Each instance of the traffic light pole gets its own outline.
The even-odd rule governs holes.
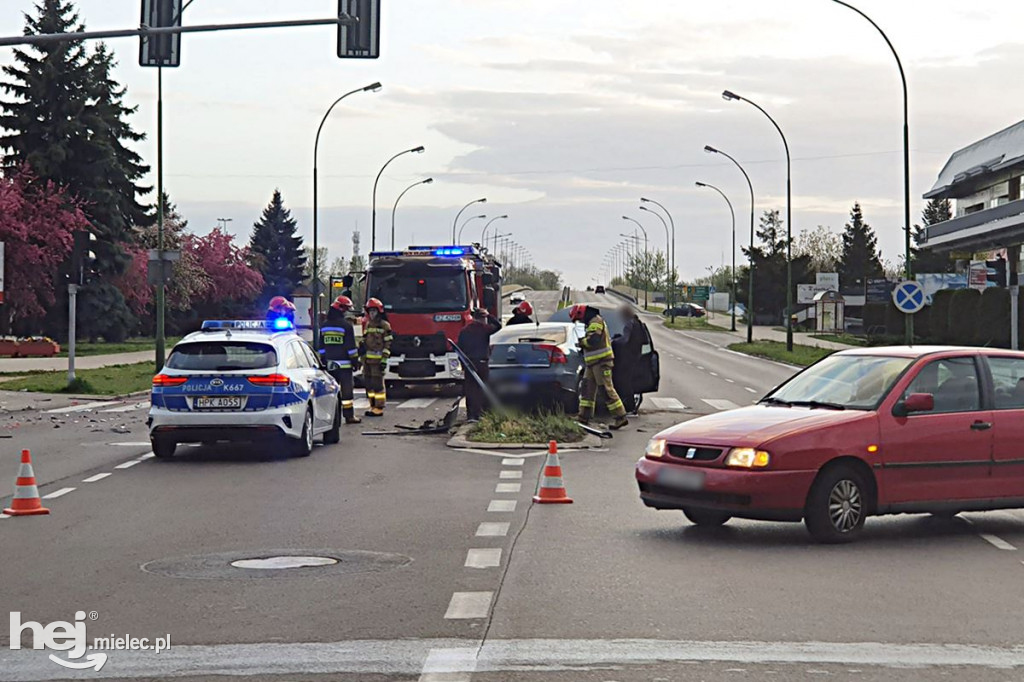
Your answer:
[[[163,368],[165,361],[165,307],[166,285],[164,276],[166,272],[162,258],[165,246],[164,233],[163,144],[163,108],[162,85],[162,65],[158,69],[157,133],[157,161],[158,207],[157,211],[158,229],[158,250],[161,258],[160,265],[160,280],[156,287],[155,373],[159,373]]]
[[[67,375],[69,386],[75,379],[76,325],[77,293],[80,285],[73,283],[68,283],[69,317],[68,354],[68,371]]]

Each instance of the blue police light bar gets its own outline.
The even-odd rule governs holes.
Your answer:
[[[284,317],[280,317],[271,321],[261,320],[207,320],[202,323],[202,330],[213,331],[231,329],[263,331],[286,331],[295,329],[293,323],[288,319]]]

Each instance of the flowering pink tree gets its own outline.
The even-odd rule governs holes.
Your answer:
[[[234,236],[218,228],[204,236],[186,235],[183,241],[183,251],[193,255],[200,268],[209,277],[209,286],[193,298],[193,302],[213,306],[223,303],[251,302],[261,291],[264,283],[262,275],[256,270],[248,265],[248,249],[238,247],[234,242]]]
[[[65,262],[72,249],[74,231],[88,229],[90,224],[75,200],[50,181],[40,181],[25,167],[0,178],[0,241],[5,242],[4,315],[8,323],[29,318],[41,318],[55,303],[55,277],[61,264]]]
[[[140,317],[144,317],[153,299],[153,290],[147,279],[148,261],[148,249],[136,246],[124,248],[131,261],[124,273],[117,278],[114,283],[121,292],[133,313]]]

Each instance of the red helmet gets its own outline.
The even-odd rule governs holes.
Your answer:
[[[374,309],[378,310],[378,312],[383,313],[384,309],[384,305],[379,299],[375,298],[369,298],[364,307],[367,311]]]
[[[269,302],[268,308],[273,311],[282,311],[287,309],[290,303],[284,296],[274,296]],[[293,305],[291,309],[295,309]]]
[[[569,314],[569,318],[573,321],[578,322],[583,320],[586,312],[587,306],[582,304],[574,304],[571,308]]]
[[[344,309],[351,309],[353,306],[353,302],[348,296],[341,295],[336,298],[331,307],[339,310]]]
[[[534,312],[532,305],[527,301],[522,301],[515,309],[515,311],[526,315],[532,315]]]

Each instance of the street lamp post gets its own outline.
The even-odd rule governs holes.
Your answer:
[[[426,150],[424,146],[419,146],[414,148],[408,149],[400,152],[391,157],[381,168],[376,177],[373,187],[372,197],[371,230],[371,252],[375,250],[376,226],[376,199],[378,183],[384,171],[390,163],[401,156],[411,153],[422,153]]]
[[[457,231],[458,221],[464,211],[474,204],[481,203],[486,203],[487,201],[486,197],[484,197],[470,202],[460,209],[453,222],[452,233],[452,244],[457,244]]]
[[[510,234],[512,233],[498,234],[496,229],[495,232],[492,236],[493,244],[493,248],[492,252],[497,258],[499,253],[498,244],[498,240],[512,235]]]
[[[669,225],[661,214],[642,205],[638,208],[654,215],[661,221],[665,229],[666,235],[666,309],[671,311],[673,307],[672,292],[674,288],[674,269],[671,264],[671,260],[670,256],[672,245],[674,241],[674,230],[672,233],[670,242]],[[672,318],[674,321],[674,314]]]
[[[490,219],[485,225],[482,231],[481,240],[481,245],[486,247],[486,235],[489,228],[491,224],[498,220],[507,219],[509,215],[503,215]]]
[[[644,297],[644,309],[648,310],[649,303],[648,296],[648,291],[650,283],[649,276],[649,272],[650,264],[648,236],[645,229],[642,224],[638,221],[628,216],[622,216],[622,219],[632,222],[641,230],[644,236],[644,282],[645,286]]]
[[[393,206],[391,225],[391,249],[395,250],[395,217],[398,204],[407,192],[413,188],[420,185],[433,184],[433,178],[427,178],[409,186],[400,193]]]
[[[750,245],[748,283],[747,322],[747,343],[753,343],[754,287],[754,248],[755,230],[754,226],[755,220],[755,203],[753,187],[749,176],[743,167],[739,164],[737,160],[728,154],[709,145],[704,146],[705,152],[720,154],[726,157],[741,171],[747,182],[750,194]]]
[[[457,244],[461,243],[461,237],[466,225],[475,220],[482,219],[486,219],[488,215],[482,214],[481,215],[473,216],[468,218],[464,221],[459,229],[457,238],[454,243]]]
[[[786,155],[787,177],[786,183],[787,201],[787,218],[786,222],[787,234],[787,252],[786,256],[787,264],[786,313],[786,325],[787,351],[793,352],[793,334],[791,314],[793,302],[792,261],[792,210],[791,187],[791,157],[787,139],[778,123],[758,104],[746,98],[726,90],[722,93],[723,100],[732,101],[744,101],[759,110],[774,126],[782,139]]]
[[[713,185],[701,182],[696,182],[696,186],[712,189],[719,193],[726,202],[730,211],[732,223],[732,269],[730,299],[731,315],[731,331],[736,331],[736,303],[735,299],[736,291],[736,263],[735,259],[736,239],[736,226],[735,213],[731,202],[726,194],[720,189]]]
[[[652,199],[641,197],[641,203],[651,203],[659,207],[668,217],[669,223],[671,226],[671,254],[666,254],[667,259],[671,256],[670,273],[671,282],[669,288],[672,293],[674,303],[674,295],[676,272],[676,237],[673,216],[664,205]],[[642,206],[641,210],[646,210],[653,213],[661,218],[660,214]],[[675,316],[672,316],[673,321]]]
[[[319,288],[318,235],[318,149],[321,132],[330,114],[337,104],[349,96],[361,92],[378,92],[382,87],[378,81],[372,84],[346,93],[334,101],[327,110],[323,117],[317,130],[314,147],[313,182],[313,262],[312,269],[313,291],[313,311],[312,327],[314,343],[318,343],[319,321]]]
[[[905,275],[907,280],[912,280],[911,244],[910,163],[909,120],[909,96],[906,75],[899,56],[892,43],[881,27],[861,10],[842,0],[833,1],[857,13],[871,24],[881,35],[887,44],[895,59],[901,79],[903,95],[903,140],[904,186]],[[911,345],[914,338],[913,321],[913,314],[905,314],[905,340],[907,345]]]
[[[227,228],[227,223],[233,222],[233,218],[218,218],[215,220],[219,223],[218,227],[224,230],[228,229]]]

